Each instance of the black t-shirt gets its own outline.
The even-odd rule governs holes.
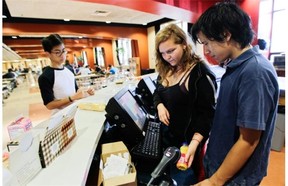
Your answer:
[[[61,68],[61,69],[49,67],[46,67],[42,74],[39,77],[38,82],[42,97],[44,105],[46,105],[50,102],[56,99],[62,99],[66,97],[70,96],[76,92],[78,88],[76,84],[75,76],[65,67]]]

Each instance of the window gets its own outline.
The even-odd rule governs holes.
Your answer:
[[[284,5],[288,3],[287,2],[283,0],[274,0],[274,9],[272,13],[273,15],[272,35],[271,40],[271,44],[270,53],[279,52],[284,52],[286,48],[286,44],[288,43],[283,42],[283,38],[286,37],[286,36],[288,32],[288,28],[285,22],[284,20],[283,22],[283,17],[286,17],[287,13],[287,9],[285,9],[287,5],[286,6]]]
[[[284,0],[261,0],[260,3],[259,13],[258,38],[260,38],[266,40],[267,44],[268,44],[267,49],[271,48],[270,49],[269,53],[279,53],[284,52],[286,47],[286,43],[284,41],[283,43],[283,38],[287,35],[288,31],[288,28],[283,20],[283,17],[286,17],[285,14],[287,15],[287,2]]]
[[[129,39],[120,39],[116,41],[116,47],[117,59],[119,63],[119,65],[124,66],[128,66],[129,64],[128,59],[132,57],[132,53],[131,40]]]
[[[83,67],[89,66],[88,65],[88,61],[86,51],[81,51],[81,55],[83,59]]]
[[[94,52],[96,64],[100,66],[101,67],[105,67],[104,54],[104,48],[102,47],[95,47],[94,50],[95,54]]]

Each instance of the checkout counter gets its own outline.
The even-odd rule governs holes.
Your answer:
[[[85,185],[86,183],[89,171],[94,155],[95,151],[104,128],[103,124],[106,118],[105,117],[106,111],[101,112],[77,109],[75,117],[75,123],[77,134],[76,138],[72,141],[71,145],[60,154],[48,167],[44,168],[27,184],[28,186],[51,185],[63,185],[76,186]],[[117,92],[123,88],[123,87],[128,86],[132,88],[137,85],[137,81],[133,80],[135,81],[125,82],[122,84],[116,84],[115,82],[111,82],[108,86],[99,90],[95,91],[95,95],[82,99],[65,108],[65,109],[69,109],[74,105],[83,102],[103,103],[107,104],[110,98],[114,96]],[[97,177],[94,179],[97,180]]]
[[[77,108],[74,118],[75,126],[77,134],[71,142],[49,165],[44,168],[42,168],[35,174],[35,170],[30,170],[35,167],[29,165],[28,167],[21,167],[21,171],[18,171],[26,178],[30,171],[34,172],[33,177],[28,178],[28,183],[24,185],[30,186],[49,185],[74,186],[87,185],[87,181],[91,167],[95,168],[95,153],[100,141],[104,128],[104,123],[106,119],[105,114],[106,114],[105,110],[103,111],[86,110]],[[127,78],[127,80],[119,79],[113,79],[113,81],[107,81],[105,85],[100,89],[96,90],[95,94],[74,102],[56,114],[62,115],[68,112],[77,105],[81,103],[92,103],[107,104],[110,99],[122,89],[127,86],[130,90],[135,90],[140,78],[136,77],[134,78]],[[32,133],[44,133],[39,131],[44,131],[51,119],[44,121],[31,129]],[[96,180],[92,183],[97,183],[98,175],[96,175],[91,178]],[[21,156],[16,160],[23,162],[23,157]],[[154,78],[158,75],[155,74],[150,74],[148,75]],[[26,161],[26,165],[30,163]],[[35,145],[39,147],[39,144]],[[37,152],[34,154],[38,154],[38,150]],[[6,180],[9,182],[12,180]],[[97,167],[99,167],[98,163]]]

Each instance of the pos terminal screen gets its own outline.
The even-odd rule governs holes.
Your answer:
[[[142,129],[143,131],[144,124],[145,126],[146,118],[147,118],[146,114],[141,108],[138,104],[133,96],[130,92],[131,91],[126,91],[118,100],[118,102],[126,111],[137,125],[141,131]]]

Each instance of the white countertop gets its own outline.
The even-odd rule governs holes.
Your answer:
[[[93,157],[101,135],[103,130],[103,124],[106,118],[105,117],[106,111],[101,112],[93,111],[82,110],[78,109],[75,116],[75,122],[77,134],[76,138],[72,142],[69,147],[57,157],[53,161],[48,167],[42,169],[30,183],[26,185],[32,186],[53,185],[53,186],[64,185],[70,186],[75,185],[85,185],[88,174]],[[110,98],[112,97],[120,90],[125,86],[131,86],[132,89],[136,82],[125,82],[119,85],[120,84],[111,83],[105,88],[95,91],[95,95],[85,98],[76,102],[69,106],[69,107],[79,103],[84,102],[103,103],[107,104]]]

